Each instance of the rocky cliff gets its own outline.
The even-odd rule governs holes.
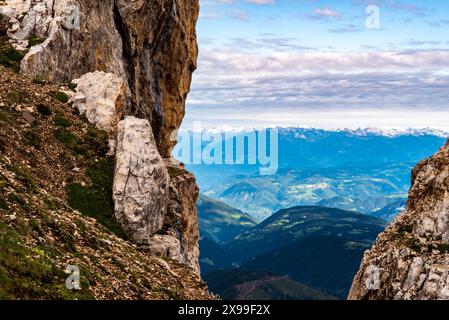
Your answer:
[[[449,142],[433,156],[419,163],[412,173],[412,185],[406,211],[397,217],[393,222],[378,238],[372,249],[365,253],[360,269],[355,277],[348,299],[449,299]]]
[[[3,8],[3,16],[10,15],[11,23],[8,34],[18,46],[28,47],[31,39],[41,39],[41,43],[31,47],[21,64],[21,71],[29,76],[57,82],[69,82],[89,72],[102,71],[115,74],[127,82],[129,98],[127,102],[126,114],[148,119],[151,124],[156,141],[162,157],[168,158],[174,143],[170,138],[171,133],[179,127],[184,116],[185,100],[190,88],[192,72],[196,69],[197,49],[195,28],[199,10],[198,0],[105,0],[101,1],[85,0],[31,0],[21,1],[9,0],[5,2],[10,9]]]
[[[65,103],[97,130],[105,133],[108,142],[103,157],[112,164],[111,180],[103,186],[111,193],[100,197],[107,206],[90,208],[89,199],[81,197],[90,194],[84,188],[95,188],[96,178],[89,175],[89,169],[77,167],[70,169],[85,175],[88,181],[80,185],[58,180],[68,174],[62,169],[53,178],[67,188],[55,188],[49,192],[80,212],[98,216],[108,226],[122,231],[124,236],[134,242],[141,251],[149,256],[165,256],[191,268],[193,274],[199,275],[198,222],[195,204],[199,192],[194,176],[186,171],[181,163],[171,158],[171,151],[176,142],[173,135],[184,117],[185,103],[190,86],[192,72],[196,69],[197,50],[195,28],[199,9],[198,0],[136,0],[132,1],[112,0],[99,1],[87,0],[9,0],[0,2],[1,31],[6,57],[2,64],[15,68],[36,84],[53,84],[57,89],[49,95]],[[78,145],[80,137],[66,127],[56,129],[55,136],[66,146],[68,152],[83,157],[86,162],[94,161],[91,152]],[[20,112],[27,125],[36,126],[36,112],[43,108],[53,115],[54,110],[39,104],[30,105],[24,111],[19,103],[3,103],[5,114]],[[40,133],[30,129],[34,138],[41,140]],[[112,209],[106,216],[101,214],[107,207]],[[92,199],[99,200],[98,196],[91,194]],[[87,140],[96,140],[90,136]]]

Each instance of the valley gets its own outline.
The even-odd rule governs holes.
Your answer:
[[[200,263],[203,277],[213,292],[226,299],[264,299],[321,300],[346,299],[354,276],[358,269],[363,253],[371,247],[377,237],[395,217],[405,209],[410,182],[411,171],[417,162],[435,152],[445,142],[444,134],[430,130],[420,130],[403,132],[355,131],[327,131],[315,129],[281,129],[279,137],[280,167],[275,175],[259,175],[257,166],[251,165],[226,166],[200,165],[189,166],[198,178],[202,193],[198,202],[200,229]]]

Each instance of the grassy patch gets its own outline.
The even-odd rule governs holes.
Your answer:
[[[93,297],[86,286],[79,291],[70,291],[65,288],[65,280],[67,276],[63,270],[59,270],[52,262],[49,258],[45,247],[40,247],[30,248],[21,243],[21,234],[10,227],[0,222],[0,300],[5,299],[76,299],[92,299]]]
[[[114,214],[114,203],[112,197],[112,191],[114,168],[114,158],[108,158],[97,162],[93,162],[87,170],[87,174],[92,182],[90,186],[83,186],[77,183],[68,185],[68,201],[70,206],[75,209],[86,215],[94,218],[108,229],[118,236],[126,239],[126,235],[120,225],[117,221]]]
[[[85,143],[86,143],[86,148],[97,155],[101,157],[105,157],[109,150],[108,140],[108,136],[106,132],[90,128],[88,131]]]
[[[6,123],[9,122],[9,113],[5,112],[7,111],[0,110],[0,122]]]
[[[66,103],[69,101],[69,98],[67,94],[61,91],[59,91],[55,93],[55,98],[60,102],[65,104]]]
[[[62,116],[63,115],[58,114],[55,119],[54,124],[59,127],[62,127],[67,128],[71,126],[71,122],[67,119]]]
[[[6,96],[6,100],[10,105],[15,104],[23,103],[27,101],[26,100],[27,95],[25,92],[21,91],[9,91]]]
[[[16,73],[20,71],[20,63],[24,56],[25,55],[21,52],[13,48],[4,47],[0,47],[0,64],[8,68],[9,68],[13,69]]]
[[[91,128],[88,131],[86,138],[83,140],[80,139],[71,132],[65,128],[62,128],[55,131],[56,138],[75,154],[85,156],[89,159],[93,158],[97,156],[102,157],[106,156],[107,152],[109,151],[108,142],[108,138],[107,134],[103,131],[98,130]]]
[[[42,142],[38,134],[38,133],[33,130],[30,130],[24,134],[24,137],[27,144],[34,147],[40,150]]]
[[[28,190],[33,191],[37,188],[37,185],[28,172],[24,169],[18,166],[12,165],[7,165],[7,169],[11,171],[15,174],[17,179],[23,183]]]
[[[41,84],[41,85],[46,83],[46,82],[41,76],[37,76],[33,78],[32,81],[35,84]]]
[[[45,40],[46,39],[33,35],[31,36],[30,36],[28,40],[29,42],[29,43],[28,47],[31,48],[33,46],[38,45],[44,42]]]

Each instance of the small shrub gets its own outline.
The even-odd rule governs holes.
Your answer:
[[[0,110],[0,122],[9,122],[9,115],[6,111]]]
[[[46,39],[33,35],[31,36],[30,36],[28,40],[29,42],[29,43],[28,47],[31,48],[33,46],[43,43],[45,40]]]
[[[79,142],[78,138],[71,132],[67,130],[63,129],[61,130],[57,130],[56,133],[56,138],[67,147],[70,149],[75,149],[75,148]]]
[[[58,101],[65,104],[66,103],[69,101],[69,98],[67,94],[61,91],[57,91],[59,92],[56,92],[55,97]]]
[[[31,130],[31,131],[26,132],[24,136],[27,144],[34,147],[38,149],[40,149],[41,145],[41,140],[39,136],[36,132]]]
[[[52,111],[51,110],[48,106],[43,104],[39,104],[37,107],[37,111],[41,114],[45,116],[49,116],[52,115]]]
[[[61,115],[57,115],[54,122],[56,126],[61,127],[67,128],[71,126],[71,122],[67,119],[65,118]]]

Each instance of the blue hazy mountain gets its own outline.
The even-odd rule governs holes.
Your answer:
[[[382,219],[386,221],[392,221],[394,217],[395,217],[406,209],[407,200],[405,199],[400,199],[386,206],[380,210],[374,211],[369,214],[373,216]]]
[[[351,130],[329,131],[318,129],[287,128],[279,130],[279,169],[275,175],[264,176],[259,175],[259,165],[208,165],[202,164],[188,165],[189,169],[195,173],[203,193],[213,198],[219,199],[261,221],[280,209],[296,206],[313,205],[331,207],[367,213],[378,211],[406,197],[410,186],[410,172],[417,162],[433,154],[445,143],[446,134],[432,130],[408,130],[403,132],[371,130]],[[246,131],[235,135],[247,135]],[[202,147],[207,147],[207,142]]]

